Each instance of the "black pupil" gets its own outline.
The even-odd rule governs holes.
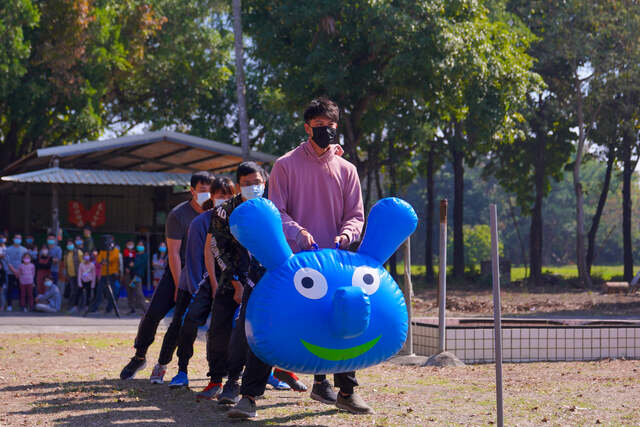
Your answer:
[[[312,278],[308,277],[304,277],[301,282],[302,286],[307,289],[313,287],[314,282]]]
[[[363,278],[363,282],[364,280],[365,284],[370,285],[374,282],[374,279],[372,275],[370,274],[365,274]]]

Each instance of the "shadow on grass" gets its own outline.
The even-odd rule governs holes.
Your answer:
[[[306,418],[337,413],[336,409],[326,410],[321,412],[305,410],[296,404],[297,400],[269,402],[269,398],[258,401],[258,419],[249,421],[243,420],[230,420],[226,415],[227,408],[210,401],[198,401],[194,398],[196,393],[189,389],[172,390],[165,386],[154,385],[145,380],[124,381],[109,379],[90,381],[46,382],[0,388],[0,392],[25,392],[34,398],[31,409],[8,412],[7,416],[37,416],[57,425],[80,426],[117,424],[127,426],[157,426],[170,425],[205,426],[272,425],[280,426],[293,425]],[[292,414],[268,418],[260,418],[260,411],[274,407],[285,408],[289,406],[296,406]]]

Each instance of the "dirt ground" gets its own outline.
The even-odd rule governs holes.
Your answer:
[[[542,288],[525,288],[517,285],[505,286],[501,293],[502,315],[525,315],[530,316],[545,315],[575,317],[582,316],[594,317],[601,316],[605,317],[614,316],[638,316],[640,312],[640,293],[616,294],[604,294],[599,288],[587,289],[572,288],[571,286],[561,286]],[[493,316],[493,298],[491,289],[463,289],[457,288],[447,290],[447,312],[454,316],[473,316],[480,315]],[[437,316],[437,292],[435,288],[415,292],[413,304],[415,316]]]
[[[246,423],[228,421],[224,411],[211,402],[196,402],[195,395],[206,383],[205,374],[204,343],[198,340],[190,371],[191,389],[170,390],[166,385],[152,385],[147,381],[152,361],[136,380],[122,381],[116,379],[121,368],[131,354],[132,334],[68,334],[0,334],[0,425],[69,425],[73,426],[112,425],[142,426],[147,425],[242,425]],[[388,363],[361,371],[358,376],[362,386],[359,391],[376,410],[374,415],[354,416],[310,400],[306,394],[268,390],[264,400],[259,401],[259,416],[251,425],[489,425],[495,423],[495,365],[476,365],[453,368],[399,367]],[[605,360],[600,362],[508,364],[504,367],[505,425],[640,425],[640,413],[637,409],[640,398],[640,361]],[[156,357],[160,345],[156,341],[148,354]],[[168,378],[176,372],[176,361],[169,366]],[[309,385],[312,378],[306,374],[302,379]]]

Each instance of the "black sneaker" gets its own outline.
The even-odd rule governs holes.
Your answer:
[[[224,386],[222,391],[218,397],[218,405],[233,405],[237,404],[240,399],[239,393],[240,391],[240,387],[237,381],[227,381]]]
[[[256,417],[256,403],[247,397],[243,397],[236,405],[227,412],[227,416],[230,418],[238,418],[243,419]]]
[[[275,369],[273,375],[277,379],[289,385],[292,390],[299,392],[303,392],[307,391],[307,386],[302,382],[299,379],[295,374],[290,372],[281,370],[279,369]]]
[[[120,376],[122,380],[132,379],[139,370],[143,369],[146,365],[146,358],[139,358],[134,356],[126,366],[122,370]]]
[[[373,414],[374,412],[372,408],[364,402],[364,400],[358,395],[355,392],[348,396],[344,396],[339,393],[336,402],[336,407],[347,411],[354,414]]]
[[[333,405],[336,404],[337,398],[337,394],[327,379],[324,379],[321,383],[314,382],[310,396],[314,400],[327,404]]]

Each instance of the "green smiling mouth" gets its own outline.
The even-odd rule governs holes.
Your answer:
[[[300,340],[307,350],[316,356],[325,360],[336,361],[348,360],[359,356],[365,353],[373,347],[378,342],[382,335],[380,335],[370,341],[360,345],[345,349],[333,349],[314,345],[303,340]]]

